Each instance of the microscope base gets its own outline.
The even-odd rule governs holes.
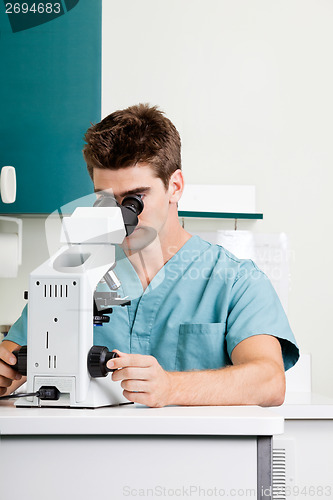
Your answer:
[[[75,377],[35,377],[34,384],[34,388],[32,392],[36,392],[43,387],[55,387],[60,392],[60,396],[58,400],[42,399],[34,396],[18,399],[15,404],[18,407],[59,407],[82,408],[95,408],[107,406],[113,406],[121,404],[126,404],[130,403],[123,395],[123,390],[119,382],[113,382],[109,376],[108,377],[96,379],[91,379],[86,398],[81,401],[76,401],[75,394]]]

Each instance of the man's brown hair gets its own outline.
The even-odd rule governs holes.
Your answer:
[[[172,122],[155,106],[151,107],[147,104],[139,104],[115,112],[107,116],[100,122],[90,127],[85,135],[86,144],[83,150],[84,157],[86,161],[89,174],[93,179],[93,168],[113,169],[115,170],[133,166],[139,163],[149,163],[157,177],[161,178],[167,190],[170,177],[174,171],[181,168],[181,143],[179,134]]]

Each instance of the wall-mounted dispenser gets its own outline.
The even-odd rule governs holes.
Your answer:
[[[18,267],[22,262],[22,219],[4,216],[0,216],[1,229],[0,232],[0,278],[16,277],[18,272]],[[0,186],[1,198],[3,203],[14,203],[16,199],[16,177],[15,168],[11,166],[6,166],[1,169],[0,180]],[[13,223],[16,227],[13,231]]]

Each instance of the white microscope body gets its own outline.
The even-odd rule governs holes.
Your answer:
[[[137,213],[141,212],[143,205],[140,199],[142,206],[140,211],[121,206],[100,206],[76,208],[71,217],[64,217],[62,223],[62,242],[66,244],[57,253],[31,273],[29,285],[27,357],[27,393],[36,393],[42,388],[50,388],[58,394],[57,399],[44,399],[38,396],[29,396],[18,399],[16,406],[39,406],[96,407],[129,403],[122,393],[120,382],[113,382],[110,376],[91,377],[88,367],[88,353],[94,344],[93,336],[94,298],[95,290],[99,282],[115,264],[115,245],[123,242],[129,228],[134,229],[137,223]],[[127,298],[121,299],[114,291],[112,305],[124,304]],[[131,224],[126,225],[123,220],[128,216],[127,211],[131,212]],[[133,224],[133,215],[136,220]]]

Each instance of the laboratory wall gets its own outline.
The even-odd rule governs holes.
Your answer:
[[[290,243],[290,274],[289,319],[302,351],[312,353],[313,373],[313,390],[333,395],[333,342],[331,314],[333,298],[332,238],[333,134],[333,69],[332,62],[333,34],[333,2],[325,0],[214,0],[116,1],[104,0],[103,5],[103,32],[102,115],[137,102],[146,102],[159,105],[174,122],[182,135],[185,181],[197,184],[255,184],[257,196],[257,210],[264,213],[263,221],[238,223],[238,228],[268,233],[286,232]],[[197,230],[232,228],[232,223],[211,223],[206,220],[186,225],[190,229]]]
[[[333,184],[333,92],[332,48],[333,44],[333,2],[326,0],[159,0],[104,0],[102,20],[102,117],[114,110],[139,102],[157,104],[176,125],[182,137],[185,182],[199,184],[250,184],[256,186],[257,210],[265,215],[262,221],[239,221],[238,228],[267,233],[286,232],[290,243],[290,288],[288,316],[301,350],[312,355],[313,390],[333,396],[333,335],[331,322],[333,269],[331,261],[333,204],[331,192]],[[24,218],[24,262],[17,279],[0,279],[0,323],[13,322],[24,304],[22,293],[27,286],[27,273],[47,257],[43,219]],[[210,231],[233,228],[233,221],[186,221],[188,231]]]

